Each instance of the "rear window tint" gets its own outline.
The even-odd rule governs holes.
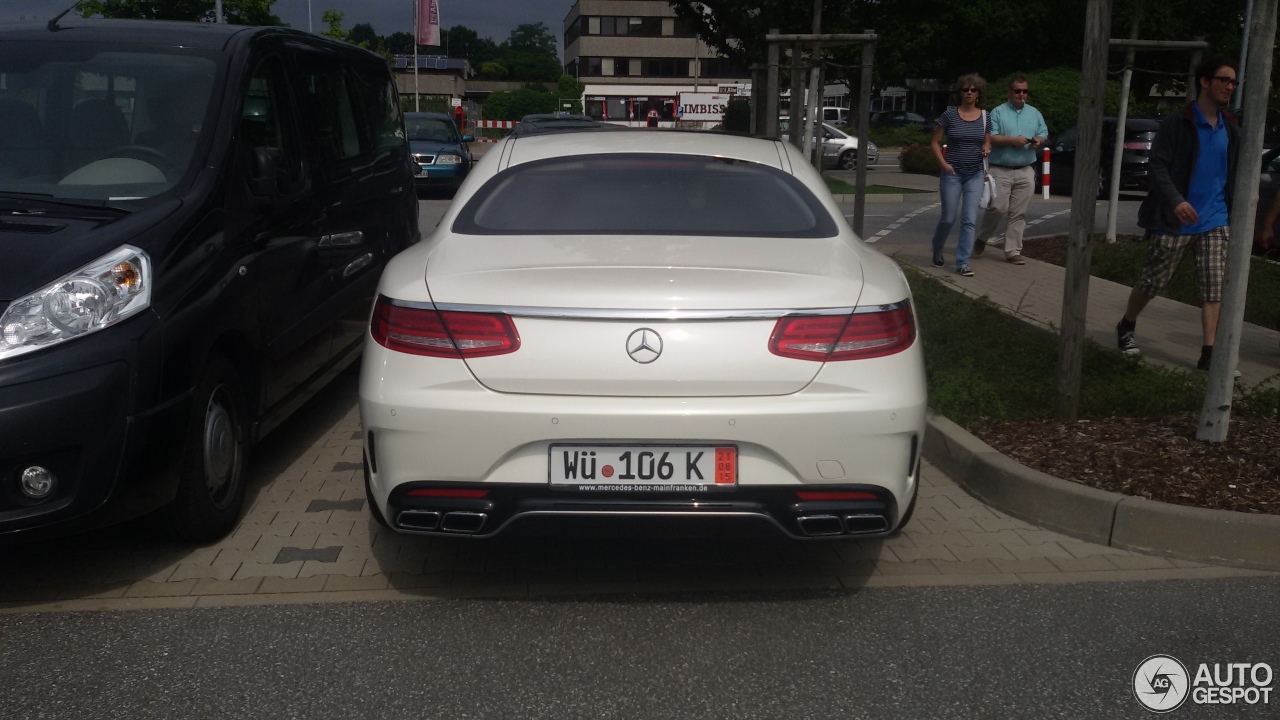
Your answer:
[[[755,163],[712,157],[637,153],[562,157],[522,164],[496,175],[465,205],[452,227],[455,233],[489,235],[598,234],[681,235],[759,237],[832,237],[838,232],[834,219],[807,188],[790,174]]]

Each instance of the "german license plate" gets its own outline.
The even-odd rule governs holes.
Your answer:
[[[662,491],[705,490],[710,488],[735,486],[737,479],[737,450],[736,446],[598,445],[552,445],[550,449],[549,470],[550,484],[560,486],[573,486],[583,489],[615,491]]]
[[[417,170],[416,177],[426,177],[430,174],[425,166],[419,165],[418,172]]]

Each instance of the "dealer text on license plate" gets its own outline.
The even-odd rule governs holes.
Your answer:
[[[651,445],[611,446],[585,445],[552,445],[550,449],[550,481],[552,485],[569,485],[599,489],[645,491],[667,489],[681,489],[691,486],[710,487],[735,485],[737,479],[736,446],[673,446]]]

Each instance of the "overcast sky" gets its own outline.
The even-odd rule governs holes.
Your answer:
[[[562,36],[562,24],[575,0],[439,0],[442,26],[464,25],[477,31],[481,35],[501,43],[517,25],[544,22],[558,38]],[[413,32],[413,0],[310,0],[315,31],[320,29],[320,17],[325,9],[336,9],[344,13],[343,27],[348,29],[355,24],[370,23],[377,33],[384,36],[398,31]],[[23,18],[45,20],[67,8],[75,0],[0,0],[0,23]],[[308,30],[308,0],[276,0],[272,11],[287,24],[302,30]]]

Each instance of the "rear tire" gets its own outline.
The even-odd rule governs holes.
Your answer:
[[[220,355],[209,358],[197,377],[193,404],[180,464],[180,473],[177,496],[163,511],[171,535],[189,542],[209,542],[225,536],[237,524],[244,501],[246,455],[248,444],[248,420],[242,385],[233,365]]]
[[[388,523],[379,508],[372,493],[371,484],[371,475],[370,466],[367,454],[363,456],[364,483],[367,506],[372,517],[379,525],[385,528],[391,529]]]
[[[852,151],[847,151],[839,157],[838,163],[841,169],[848,171],[855,170],[857,166],[857,160],[856,153]]]

